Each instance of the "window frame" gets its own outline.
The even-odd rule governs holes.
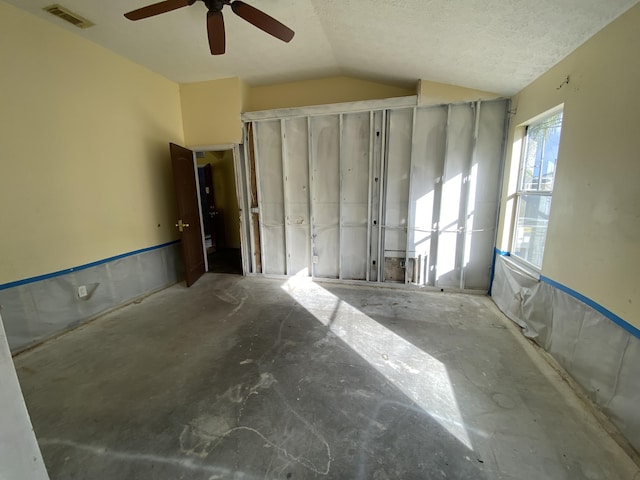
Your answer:
[[[544,174],[541,165],[537,190],[526,189],[524,184],[525,180],[526,162],[528,151],[530,138],[529,133],[531,127],[542,124],[560,113],[560,142],[562,137],[562,132],[564,120],[564,112],[563,105],[561,105],[536,117],[524,125],[525,130],[523,135],[519,160],[516,190],[514,194],[513,225],[510,241],[510,256],[517,264],[529,271],[534,272],[538,275],[541,273],[548,231],[545,231],[542,258],[539,266],[516,253],[516,249],[517,235],[519,230],[518,225],[520,217],[520,210],[523,204],[523,197],[543,197],[550,198],[549,213],[553,202],[553,196],[555,189],[555,178],[557,170],[557,157],[553,175],[553,182],[550,190],[540,190]],[[542,149],[544,156],[544,145]]]

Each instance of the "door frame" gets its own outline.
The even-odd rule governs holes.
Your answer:
[[[197,178],[197,152],[214,152],[231,150],[233,155],[233,160],[235,184],[235,190],[237,199],[240,230],[240,239],[242,266],[242,275],[245,276],[251,271],[248,265],[250,256],[245,226],[246,224],[245,214],[246,216],[245,201],[246,197],[244,193],[242,173],[242,165],[241,145],[237,143],[230,143],[226,144],[204,145],[189,146],[187,147],[194,152],[194,164]],[[205,258],[205,270],[209,272],[208,258],[206,252],[206,243],[203,222],[203,217],[204,213],[202,210],[199,188],[198,190],[199,211],[201,222],[201,228],[202,246]]]

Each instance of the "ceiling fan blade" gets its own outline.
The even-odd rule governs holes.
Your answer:
[[[180,8],[194,4],[195,0],[166,0],[126,13],[124,16],[130,20],[138,20],[146,18],[171,11]]]
[[[222,11],[213,11],[209,10],[207,14],[207,27],[210,50],[212,55],[220,55],[225,53],[226,45],[224,21]]]
[[[294,31],[272,17],[254,7],[239,0],[237,0],[231,3],[231,7],[236,14],[253,25],[271,35],[285,42],[289,42],[294,36]]]

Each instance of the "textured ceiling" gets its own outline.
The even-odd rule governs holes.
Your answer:
[[[505,94],[514,94],[535,79],[639,0],[247,0],[253,5],[278,19],[296,31],[296,35],[290,44],[284,44],[235,16],[229,7],[224,8],[227,37],[227,54],[215,57],[210,55],[206,38],[206,7],[201,3],[155,17],[135,22],[125,19],[122,14],[153,2],[148,0],[5,0],[14,5],[97,43],[176,82],[183,83],[238,76],[252,85],[273,83],[342,74],[401,85],[424,79]],[[92,21],[97,25],[82,31],[41,10],[55,1]]]

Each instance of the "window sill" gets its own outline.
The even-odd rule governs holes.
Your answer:
[[[508,264],[516,269],[523,274],[537,281],[540,281],[541,273],[537,268],[513,255],[505,256],[502,257]]]

